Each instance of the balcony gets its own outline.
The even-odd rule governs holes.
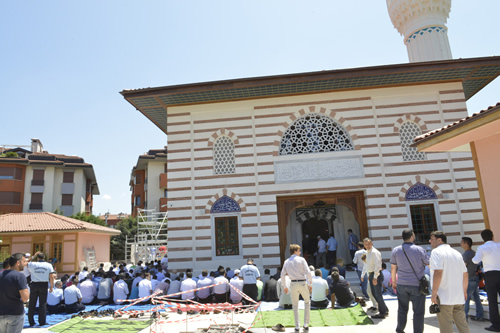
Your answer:
[[[162,188],[167,188],[167,184],[168,176],[166,173],[162,173],[159,175],[160,179],[159,187]]]
[[[159,200],[160,212],[167,212],[168,210],[168,205],[167,207],[168,199],[169,198],[160,198]]]

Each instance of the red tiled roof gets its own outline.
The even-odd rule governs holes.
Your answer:
[[[0,233],[30,232],[49,231],[87,231],[111,234],[116,235],[122,233],[118,230],[94,224],[63,216],[47,212],[40,212],[38,213],[16,213],[0,215]]]
[[[428,139],[435,134],[442,133],[466,124],[477,119],[485,116],[490,113],[500,110],[500,102],[495,105],[489,107],[486,109],[482,110],[467,117],[445,126],[441,128],[430,131],[414,138],[414,143],[417,143],[425,139]]]

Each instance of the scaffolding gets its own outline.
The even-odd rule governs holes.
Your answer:
[[[152,261],[160,258],[162,251],[160,251],[160,247],[168,248],[168,212],[157,212],[156,209],[137,209],[137,223],[138,227],[137,234],[131,243],[127,237],[126,242],[126,261],[132,263],[136,263],[139,261]]]

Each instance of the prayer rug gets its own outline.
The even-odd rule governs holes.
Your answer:
[[[124,333],[136,333],[151,325],[151,320],[126,320],[100,319],[96,320],[92,319],[85,319],[78,317],[76,317],[50,328],[49,332],[61,333],[78,332],[87,331],[85,332],[102,333],[109,333],[110,331]]]
[[[311,310],[310,321],[310,327],[335,326],[368,325],[373,324],[372,320],[368,317],[359,304],[357,306],[349,308],[335,309],[329,309]],[[264,311],[258,312],[255,318],[253,327],[257,328],[270,327],[274,326],[279,323],[286,327],[294,327],[295,325],[293,310],[279,310],[277,311]],[[299,310],[300,322],[303,323],[304,314],[304,310]]]

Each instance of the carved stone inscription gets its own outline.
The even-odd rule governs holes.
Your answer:
[[[363,178],[363,170],[361,157],[354,157],[352,158],[334,158],[287,161],[275,162],[275,179],[276,183],[304,182],[341,179],[358,178]]]

